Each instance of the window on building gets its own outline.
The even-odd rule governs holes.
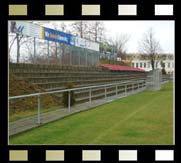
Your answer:
[[[138,68],[138,63],[136,63],[136,67]]]
[[[140,63],[140,68],[142,68],[142,63]]]
[[[146,68],[146,63],[144,63],[144,68]]]
[[[168,68],[170,68],[170,62],[168,62]]]
[[[134,63],[132,63],[132,67],[134,67]]]

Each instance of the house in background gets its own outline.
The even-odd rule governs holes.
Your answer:
[[[149,57],[148,55],[134,54],[129,54],[128,57],[131,61],[131,65],[132,67],[144,69],[146,71],[150,71],[152,70],[151,61],[150,62]],[[172,54],[160,54],[155,61],[155,69],[162,69],[161,63],[163,62],[165,66],[165,69],[166,73],[171,74],[174,72],[174,55]]]

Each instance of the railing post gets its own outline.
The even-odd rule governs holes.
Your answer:
[[[125,85],[125,97],[127,94],[127,85]]]
[[[107,89],[105,85],[105,101],[107,98]]]
[[[139,83],[137,83],[137,92],[139,92]]]
[[[92,100],[92,98],[91,95],[92,97],[91,92],[91,87],[89,90],[89,104],[91,104]]]
[[[142,83],[142,91],[144,88],[144,83]]]
[[[145,88],[146,85],[144,80],[143,85],[143,91]]]
[[[70,104],[71,102],[71,94],[69,90],[68,92],[68,112],[72,111],[71,110]]]
[[[118,96],[118,85],[116,83],[116,96]]]
[[[144,90],[144,83],[142,83],[142,90]]]
[[[132,94],[134,94],[134,84],[132,84]]]
[[[40,111],[41,106],[40,95],[38,95],[38,116],[37,114],[38,120],[38,124],[41,124],[41,109]]]
[[[141,90],[143,90],[143,83],[141,83]]]

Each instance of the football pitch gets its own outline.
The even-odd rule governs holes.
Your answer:
[[[146,91],[105,104],[90,110],[74,114],[57,121],[52,122],[17,135],[12,136],[9,140],[9,144],[26,144],[30,145],[37,144],[44,145],[77,144],[119,144],[123,145],[134,144],[138,145],[139,144],[163,144],[168,145],[173,144],[173,129],[174,125],[173,118],[173,83],[168,83],[163,85],[161,91]]]

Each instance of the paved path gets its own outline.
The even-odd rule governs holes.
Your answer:
[[[91,109],[95,107],[112,101],[117,98],[120,98],[128,96],[132,94],[134,94],[144,90],[145,89],[140,89],[140,90],[133,92],[128,93],[130,94],[119,94],[119,96],[115,96],[107,97],[106,99],[96,100],[92,101],[91,104],[88,102],[81,104],[76,105],[72,107],[70,113],[67,108],[55,110],[56,111],[51,111],[44,113],[41,114],[41,124],[38,124],[38,119],[37,115],[36,115],[18,120],[13,122],[9,122],[9,136],[11,136],[24,131],[40,126],[49,122],[57,120],[72,114],[83,111]]]

